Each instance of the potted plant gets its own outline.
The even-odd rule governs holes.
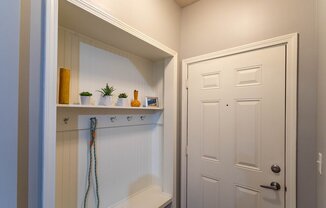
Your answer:
[[[100,103],[98,104],[108,106],[112,105],[112,98],[113,94],[112,94],[115,90],[113,86],[108,86],[110,85],[106,84],[106,87],[101,89],[102,90],[98,90],[98,92],[102,93],[100,94],[102,95],[100,99]]]
[[[80,95],[81,104],[84,105],[90,105],[90,99],[92,95],[92,93],[88,92],[81,92]]]
[[[120,93],[118,97],[117,104],[117,106],[122,106],[127,107],[129,105],[128,101],[127,97],[128,99],[128,95],[125,93]]]

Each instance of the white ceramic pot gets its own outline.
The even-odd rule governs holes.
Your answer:
[[[81,104],[82,105],[90,105],[91,96],[80,96]]]
[[[116,105],[119,106],[125,107],[129,107],[129,105],[128,98],[118,98]]]
[[[106,106],[111,106],[112,104],[112,96],[103,96],[105,97],[101,96],[100,99],[100,103],[98,104]]]

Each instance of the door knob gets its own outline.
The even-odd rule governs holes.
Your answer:
[[[280,173],[281,171],[281,170],[280,166],[276,165],[272,165],[271,168],[272,172],[276,173]]]
[[[263,188],[269,189],[277,191],[281,189],[281,185],[280,184],[276,182],[273,182],[269,185],[271,186],[263,185],[259,185]]]

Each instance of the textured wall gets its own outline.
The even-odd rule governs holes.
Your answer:
[[[298,114],[299,118],[298,129],[298,208],[316,207],[316,167],[315,163],[316,141],[316,91],[317,73],[315,43],[315,0],[276,0],[272,1],[250,0],[245,1],[237,0],[202,0],[182,10],[181,24],[180,53],[182,58],[186,58],[220,50],[274,37],[295,32],[300,32],[299,71],[299,93]]]

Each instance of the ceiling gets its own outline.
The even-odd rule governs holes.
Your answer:
[[[176,3],[181,7],[185,7],[195,2],[200,1],[198,0],[175,0]]]

